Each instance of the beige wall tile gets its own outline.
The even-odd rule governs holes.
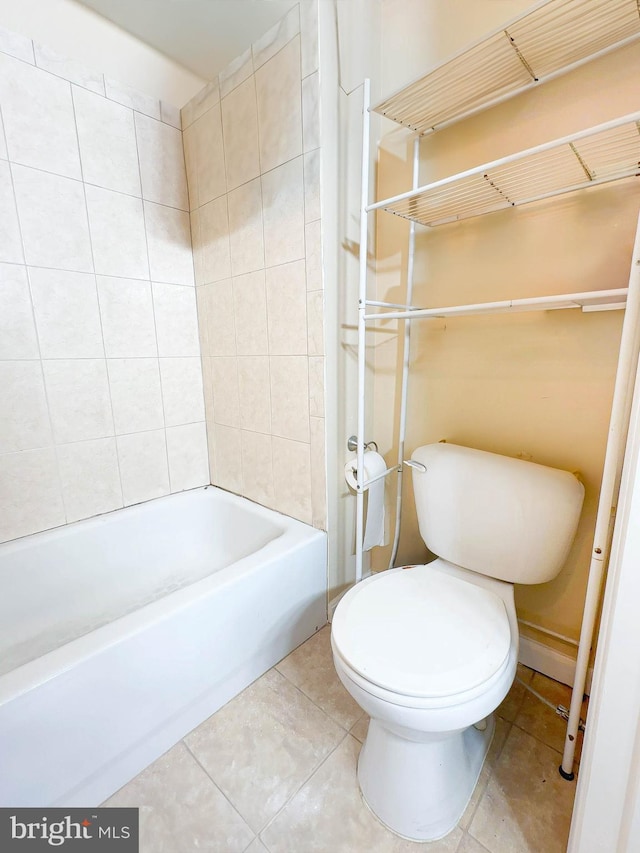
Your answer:
[[[211,359],[213,403],[215,423],[240,428],[240,412],[238,382],[237,359],[232,357],[216,357]]]
[[[312,525],[318,529],[327,530],[327,495],[326,482],[325,423],[324,418],[310,417],[311,448],[311,489],[312,511]]]
[[[264,268],[264,245],[261,183],[259,178],[246,183],[229,193],[228,200],[231,267],[234,276]]]
[[[188,198],[181,131],[162,122],[139,113],[135,113],[135,123],[143,199],[150,201],[188,211]]]
[[[141,188],[133,111],[99,95],[76,86],[72,87],[83,175],[85,181],[107,189],[140,196]]]
[[[253,64],[251,47],[237,57],[224,69],[219,73],[220,92],[222,98],[228,94],[241,83],[253,74]]]
[[[272,421],[272,434],[304,442],[309,442],[309,402],[308,359],[304,356],[271,356],[270,361]]]
[[[98,293],[105,350],[107,358],[139,357],[157,357],[157,346],[151,286],[149,282],[113,277],[97,276]]]
[[[266,172],[302,154],[302,124],[301,101],[300,56],[300,38],[296,36],[272,58],[258,69],[255,76],[258,117],[261,173]]]
[[[321,215],[320,196],[320,149],[316,149],[304,154],[304,210],[305,222],[309,222],[320,219]]]
[[[236,354],[236,338],[232,279],[226,280],[210,284],[198,289],[199,293],[204,291],[204,301],[206,308],[206,316],[200,317],[200,322],[206,323],[207,331],[207,347],[209,356],[232,356]]]
[[[318,356],[324,355],[324,291],[312,291],[307,294],[307,313],[308,335],[308,351],[309,355]]]
[[[202,372],[200,356],[191,358],[163,358],[159,359],[165,426],[174,426],[201,421],[205,419]]]
[[[267,267],[273,266],[304,258],[305,253],[304,242],[304,200],[303,163],[302,158],[298,157],[262,176],[263,215],[264,221],[265,262]]]
[[[10,168],[8,162],[0,162],[0,261],[15,263],[22,263],[24,259],[22,245]],[[33,194],[27,188],[23,217],[35,217],[35,212],[31,210]],[[32,252],[37,247],[29,246]]]
[[[230,428],[216,423],[213,430],[215,447],[215,484],[223,488],[238,494],[242,493],[242,469],[241,462],[242,454],[240,429]]]
[[[64,524],[65,516],[55,452],[54,448],[47,448],[16,453],[0,454],[0,541],[5,541]]]
[[[29,274],[35,319],[42,358],[95,358],[104,357],[104,350],[95,276],[90,274],[31,268]]]
[[[220,101],[220,91],[217,77],[205,85],[188,103],[181,111],[182,119],[182,128],[186,128],[213,106]]]
[[[220,104],[216,104],[210,109],[189,128],[189,132],[193,134],[195,151],[195,173],[196,183],[195,206],[200,206],[226,193],[226,182],[221,111]]]
[[[260,173],[258,142],[258,131],[256,97],[254,76],[252,76],[233,90],[232,92],[222,99],[222,115],[227,184],[229,191],[257,177]]]
[[[85,272],[93,272],[93,264],[85,199],[82,185],[77,181],[25,167],[13,165],[11,171],[13,176],[18,214],[24,247],[26,262],[38,266]],[[8,246],[3,246],[1,260],[22,262],[22,252],[14,242],[17,234],[13,226],[12,204],[8,201],[2,203],[2,213],[7,213],[9,222],[3,222],[2,228],[9,240]],[[7,165],[0,163],[0,172],[8,179]],[[5,191],[0,187],[0,197]],[[146,258],[143,265],[146,272]],[[125,240],[123,248],[128,248]],[[86,187],[97,192],[104,192]]]
[[[207,424],[214,423],[214,410],[213,401],[212,378],[212,372],[211,357],[201,357],[202,369],[203,385],[205,412],[205,419]]]
[[[314,356],[309,358],[309,384],[310,416],[324,418],[324,393],[325,387],[324,376],[325,362],[323,357]]]
[[[190,218],[188,212],[145,201],[144,206],[146,233],[148,245],[150,276],[155,281],[193,286],[195,282],[190,227]]]
[[[62,56],[49,47],[34,43],[34,50],[36,65],[40,68],[98,94],[105,96],[104,78],[102,74],[91,70],[79,62]]]
[[[198,239],[199,263],[199,271],[197,275],[197,284],[202,285],[231,277],[231,263],[229,239],[229,227],[226,196],[210,202],[198,210],[196,219],[199,228]]]
[[[266,433],[271,433],[271,412],[269,360],[269,356],[240,356],[238,360],[238,367],[240,406],[240,419],[242,429]]]
[[[304,261],[297,261],[287,264],[266,269],[266,286],[269,344],[270,355],[307,355],[307,293]]]
[[[117,435],[164,428],[163,406],[158,360],[154,358],[107,359],[109,382],[115,429]]]
[[[321,220],[316,220],[305,225],[305,253],[307,285],[307,290],[319,290],[323,289],[322,268]]]
[[[320,105],[319,72],[315,72],[302,80],[302,109],[303,131],[303,152],[309,152],[320,147]]]
[[[149,278],[149,269],[147,253],[147,239],[145,233],[145,221],[141,199],[93,186],[87,185],[86,190],[87,205],[95,269],[98,274],[143,279]]]
[[[263,355],[268,354],[268,334],[266,300],[265,272],[261,270],[233,278],[233,293],[237,347],[238,355]]]
[[[310,460],[310,448],[308,444],[272,436],[272,444],[276,509],[308,524],[312,523],[311,481]]]
[[[68,83],[31,65],[0,53],[0,96],[9,157],[14,162],[64,176],[77,179],[81,178],[80,162],[70,87]]]
[[[52,438],[41,366],[40,361],[0,361],[0,444],[0,454],[49,446],[52,442]]]
[[[43,365],[48,402],[55,439],[57,443],[66,443],[110,436],[114,434],[114,430],[105,359],[77,359],[65,360],[43,361]]]
[[[318,0],[301,0],[300,7],[301,49],[301,72],[303,78],[319,69],[318,40]]]
[[[27,359],[39,357],[39,352],[26,267],[0,263],[0,359]]]
[[[170,489],[168,467],[165,431],[161,429],[156,431],[143,432],[132,435],[117,436],[117,448],[124,502],[125,506],[156,498],[168,494]]]
[[[115,80],[105,77],[105,86],[106,96],[110,99],[152,118],[160,120],[161,116],[160,107],[160,102],[158,99],[125,85]]]
[[[159,357],[200,356],[198,332],[198,322],[195,291],[193,287],[153,282],[152,287],[154,312],[157,336],[158,350]]]
[[[206,427],[204,422],[171,427],[166,430],[167,449],[171,492],[199,487],[209,482],[208,454]]]
[[[1,52],[20,59],[33,65],[35,62],[33,44],[32,40],[12,31],[0,27],[0,50]]]
[[[179,130],[182,128],[180,110],[179,108],[165,101],[161,100],[160,105],[161,120],[165,123]]]
[[[275,55],[300,32],[300,18],[297,3],[279,22],[253,43],[252,50],[254,66],[256,70]]]
[[[61,482],[67,520],[69,522],[111,511],[123,506],[122,492],[114,437],[59,446],[57,450]]]
[[[273,473],[271,443],[271,435],[243,430],[241,434],[242,466],[242,494],[252,500],[266,506],[273,506],[275,496],[273,480]]]

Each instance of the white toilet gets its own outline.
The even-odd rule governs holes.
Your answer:
[[[413,470],[413,484],[420,532],[428,548],[439,557],[429,564],[391,570],[372,576],[350,590],[337,605],[332,624],[332,647],[336,671],[349,693],[372,718],[360,756],[357,774],[364,799],[379,819],[397,834],[413,840],[428,841],[443,837],[458,823],[473,792],[495,728],[492,713],[508,693],[515,676],[518,654],[518,629],[514,601],[513,583],[538,584],[554,579],[565,561],[576,531],[584,495],[583,485],[570,473],[524,461],[441,442],[416,449],[411,459],[427,470]]]

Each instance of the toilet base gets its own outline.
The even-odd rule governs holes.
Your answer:
[[[386,728],[377,720],[371,719],[367,736],[361,751],[358,766],[358,779],[363,796],[368,806],[384,825],[397,834],[413,841],[434,841],[445,836],[455,827],[465,810],[475,788],[494,733],[495,723],[491,714],[483,731],[472,727],[455,733],[435,734],[425,741],[409,740]]]

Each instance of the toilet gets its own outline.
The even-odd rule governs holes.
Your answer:
[[[518,660],[518,627],[514,601],[514,584],[539,584],[554,579],[564,564],[576,532],[584,495],[582,483],[570,472],[442,442],[417,448],[412,455],[413,488],[421,537],[436,559],[428,564],[393,569],[371,576],[348,591],[338,604],[332,623],[331,639],[335,668],[345,688],[371,719],[358,764],[358,779],[364,800],[379,820],[398,835],[420,842],[441,839],[456,826],[471,797],[494,732],[493,714],[513,684]]]

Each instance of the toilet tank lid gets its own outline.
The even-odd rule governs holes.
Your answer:
[[[425,698],[452,696],[479,686],[500,670],[508,656],[511,645],[511,630],[503,600],[492,591],[446,574],[427,565],[386,571],[362,582],[350,590],[339,603],[332,622],[332,636],[335,649],[349,666],[370,682],[401,695]]]

